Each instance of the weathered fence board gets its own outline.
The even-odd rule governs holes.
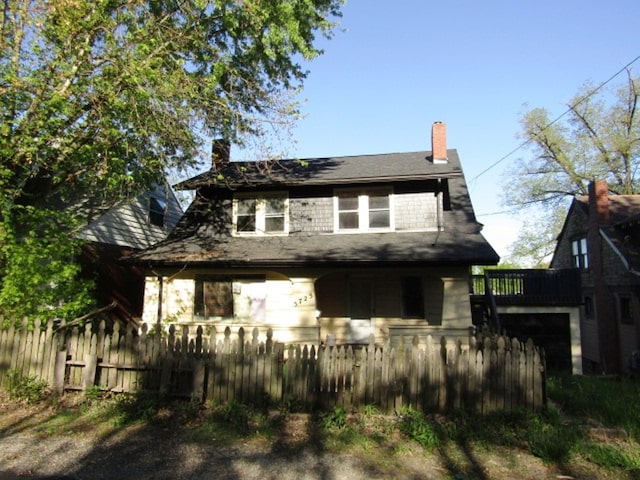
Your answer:
[[[386,412],[397,411],[406,406],[429,411],[444,411],[462,408],[479,412],[524,408],[540,409],[546,402],[544,353],[530,341],[525,344],[502,337],[471,338],[467,344],[428,337],[426,343],[399,344],[397,348],[371,344],[360,347],[348,346],[284,345],[274,341],[272,330],[267,331],[266,341],[260,341],[260,332],[254,328],[249,339],[242,328],[236,338],[232,338],[228,328],[220,338],[215,330],[205,335],[201,326],[191,337],[187,326],[178,331],[174,325],[164,335],[159,326],[121,329],[116,325],[112,332],[107,332],[104,325],[54,329],[48,324],[45,329],[37,321],[32,328],[10,328],[0,331],[0,386],[8,382],[7,372],[12,370],[47,381],[56,393],[93,388],[115,392],[149,391],[164,395],[222,402],[236,401],[257,405],[267,405],[289,400],[307,409],[339,406],[349,409],[373,405]]]

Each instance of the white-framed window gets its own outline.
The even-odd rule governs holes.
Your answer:
[[[342,232],[390,231],[394,229],[393,208],[393,197],[392,190],[388,188],[374,188],[370,189],[351,189],[337,190],[334,195],[334,231]]]
[[[585,237],[572,241],[572,256],[575,268],[585,269],[589,268],[588,256],[587,245],[587,239],[588,238]]]
[[[284,235],[288,234],[289,228],[289,200],[287,194],[279,192],[277,193],[253,194],[238,194],[234,196],[233,205],[233,230],[235,235]]]

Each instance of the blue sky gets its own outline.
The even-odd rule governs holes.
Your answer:
[[[504,168],[511,162],[531,155],[522,148],[488,172],[476,177],[483,171],[518,147],[519,118],[527,108],[546,107],[554,117],[563,113],[569,100],[587,80],[600,84],[640,55],[640,0],[612,0],[606,3],[592,0],[503,0],[451,0],[435,2],[424,0],[349,0],[344,7],[340,27],[332,40],[319,42],[326,54],[308,64],[309,75],[302,93],[304,118],[293,133],[296,141],[292,154],[302,158],[320,156],[386,153],[430,149],[430,130],[432,122],[443,121],[447,124],[448,147],[458,149],[478,218],[485,226],[483,232],[499,254],[505,255],[509,244],[514,240],[520,219],[512,216],[493,214],[506,209],[500,204]],[[640,74],[640,60],[633,65],[635,75]]]

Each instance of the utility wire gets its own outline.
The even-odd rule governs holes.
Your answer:
[[[556,123],[576,107],[591,97],[624,71],[640,59],[640,54],[628,63],[590,92],[572,105],[556,118],[543,127],[543,131],[550,127]],[[491,170],[529,143],[532,140],[526,140],[520,144],[508,153],[489,166],[471,179],[470,183],[474,182],[479,178]]]

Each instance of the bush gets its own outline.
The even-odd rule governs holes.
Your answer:
[[[8,383],[7,391],[9,398],[23,401],[29,404],[35,404],[45,399],[49,395],[48,384],[43,380],[39,380],[34,376],[25,376],[20,372],[16,370],[11,370],[7,371]]]

